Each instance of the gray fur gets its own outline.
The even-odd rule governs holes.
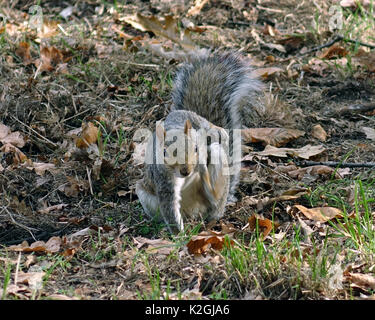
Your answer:
[[[172,95],[172,99],[173,103],[172,110],[187,110],[193,112],[207,120],[215,125],[229,130],[229,136],[232,129],[241,129],[242,123],[239,109],[242,102],[246,99],[252,99],[255,95],[262,87],[262,83],[251,74],[253,70],[249,63],[239,53],[231,52],[221,52],[217,51],[213,52],[206,51],[191,59],[189,63],[185,63],[176,73]],[[231,175],[229,201],[235,201],[234,195],[239,182],[239,173]],[[229,149],[229,156],[233,155],[231,146]]]

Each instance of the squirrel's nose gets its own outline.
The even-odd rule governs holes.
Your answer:
[[[189,173],[186,167],[182,167],[180,170],[180,174],[183,176],[188,176],[189,174]]]

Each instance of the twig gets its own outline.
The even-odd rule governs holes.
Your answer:
[[[295,162],[299,166],[308,166],[323,165],[331,167],[339,167],[356,168],[360,167],[371,168],[375,167],[375,162],[360,163],[342,162],[329,161],[325,162],[305,161]]]
[[[318,51],[324,48],[332,46],[335,43],[344,39],[343,38],[341,35],[336,35],[333,39],[328,42],[324,44],[313,48],[305,52],[300,54],[299,56],[303,56],[309,54],[313,52]]]
[[[356,40],[349,39],[342,37],[342,40],[346,42],[349,42],[361,45],[362,46],[368,47],[372,49],[375,49],[375,45],[373,45],[366,43]]]
[[[2,211],[6,211],[8,214],[12,222],[12,223],[29,232],[34,240],[37,241],[32,231],[37,231],[39,230],[34,228],[28,227],[16,221],[13,217],[10,211],[5,207],[4,206]]]
[[[24,126],[30,130],[38,136],[43,140],[46,142],[47,142],[55,147],[59,146],[58,145],[51,141],[47,138],[43,136],[29,126],[18,119],[12,115],[11,116],[11,117]]]
[[[158,71],[160,70],[160,66],[155,64],[145,64],[130,62],[125,62],[128,64],[134,66],[145,68],[150,68],[155,70]]]
[[[89,169],[86,165],[86,168],[88,179],[90,190],[91,195],[94,195],[92,186],[91,177],[91,169]]]
[[[299,56],[303,56],[310,53],[321,50],[321,49],[332,46],[333,44],[337,42],[342,41],[358,44],[362,46],[365,46],[370,48],[375,49],[375,45],[373,45],[356,40],[345,38],[341,35],[336,35],[333,39],[328,42],[324,44],[313,48],[305,52],[300,54]]]
[[[18,279],[19,269],[21,257],[21,253],[23,252],[20,251],[18,256],[16,268],[14,279],[14,285],[17,286]]]

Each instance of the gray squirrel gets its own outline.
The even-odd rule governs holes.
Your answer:
[[[144,178],[136,183],[136,193],[146,214],[152,218],[159,217],[166,225],[171,232],[183,231],[185,219],[200,217],[207,220],[218,219],[224,215],[226,203],[235,199],[234,195],[239,182],[240,168],[241,143],[234,138],[241,128],[240,106],[244,99],[252,99],[253,95],[261,89],[261,82],[254,77],[249,62],[237,52],[206,51],[192,56],[189,62],[184,63],[176,73],[172,93],[172,107],[163,124],[157,123],[155,131],[146,148],[146,159]],[[229,170],[230,160],[237,146],[237,157],[232,164],[234,170]]]

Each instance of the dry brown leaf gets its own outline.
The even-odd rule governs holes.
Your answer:
[[[288,148],[279,148],[269,145],[267,145],[263,151],[259,152],[251,152],[241,160],[246,161],[251,160],[254,155],[263,156],[288,157],[288,155],[304,159],[308,159],[321,153],[325,151],[325,149],[323,145],[314,146],[308,145],[298,149]]]
[[[295,200],[303,196],[304,195],[308,194],[308,193],[307,189],[291,189],[284,192],[280,195],[269,199],[263,203],[263,206],[276,202],[285,201]]]
[[[83,191],[88,190],[89,186],[87,181],[79,181],[74,177],[66,176],[68,177],[66,177],[69,183],[68,185],[62,186],[62,190],[65,194],[66,196],[71,197],[77,197],[81,191]]]
[[[353,273],[349,273],[347,276],[347,277],[352,283],[361,288],[366,289],[370,289],[375,290],[375,278],[374,276],[369,274]]]
[[[288,37],[278,40],[278,43],[283,45],[288,53],[289,52],[299,49],[303,45],[304,41],[304,37],[300,36],[286,36]]]
[[[23,62],[24,65],[28,65],[32,63],[32,60],[30,52],[30,44],[26,42],[20,42],[17,49],[16,50],[16,54],[20,57],[22,58]]]
[[[20,148],[24,147],[24,146],[26,143],[25,139],[21,133],[17,131],[11,133],[4,138],[0,140],[3,144],[7,144],[8,143]]]
[[[53,46],[51,47],[42,47],[40,50],[40,59],[36,59],[34,62],[35,66],[37,67],[40,72],[47,71],[53,71],[59,64],[64,62],[64,58],[63,54],[60,50]]]
[[[21,148],[26,144],[26,140],[23,136],[19,131],[13,132],[11,132],[10,128],[5,125],[1,123],[0,124],[0,142],[4,144],[10,144],[15,146]]]
[[[36,212],[43,214],[47,214],[51,212],[52,211],[59,211],[66,207],[67,206],[69,205],[66,204],[57,204],[59,205],[55,205],[42,209],[41,209]]]
[[[359,49],[357,53],[352,59],[361,65],[364,66],[371,72],[375,72],[375,51],[373,50],[369,52]]]
[[[295,205],[294,207],[304,214],[307,218],[312,220],[321,222],[325,222],[334,218],[342,218],[343,214],[341,210],[336,208],[330,207],[325,207],[307,208],[301,205]]]
[[[51,237],[46,243],[43,241],[37,241],[33,243],[29,246],[27,241],[23,241],[21,244],[17,245],[10,246],[8,249],[12,251],[31,252],[38,252],[55,253],[59,251],[62,240],[58,237]]]
[[[252,72],[256,77],[260,77],[264,79],[268,79],[271,76],[275,74],[284,72],[284,69],[277,67],[267,67],[263,68],[258,68]]]
[[[135,28],[142,31],[151,31],[157,35],[168,39],[178,44],[182,47],[189,50],[196,48],[196,46],[193,42],[191,38],[189,30],[183,30],[178,27],[178,21],[171,16],[166,16],[163,24],[156,16],[147,17],[137,13],[135,15],[129,16],[122,18],[125,22],[131,25]]]
[[[337,44],[334,44],[334,45],[330,47],[319,56],[320,59],[325,59],[340,58],[346,56],[348,53],[348,51],[344,48],[341,46]]]
[[[278,128],[252,128],[248,129],[241,129],[241,135],[244,143],[248,143],[261,142],[265,145],[269,144],[273,146],[279,147],[286,144],[291,141],[305,134],[305,132],[298,130],[294,129]]]
[[[317,165],[315,166],[311,166],[303,168],[301,168],[287,172],[287,173],[290,177],[295,178],[301,181],[306,174],[313,176],[325,176],[329,179],[334,173],[336,179],[342,179],[341,175],[339,174],[335,168],[333,168],[323,165]]]
[[[308,64],[303,65],[302,67],[303,71],[314,74],[318,74],[319,76],[323,76],[325,71],[328,69],[329,69],[329,65],[325,62],[318,58],[313,58],[309,60]]]
[[[274,49],[280,52],[285,53],[287,52],[284,46],[283,45],[271,43],[266,43],[264,42],[261,44],[271,49]]]
[[[263,234],[263,238],[267,237],[270,232],[272,231],[273,227],[272,221],[266,218],[265,219],[261,218],[254,214],[250,217],[248,218],[248,222],[250,231],[252,231],[256,230],[257,223],[259,229],[262,233]]]
[[[26,162],[28,159],[25,154],[16,147],[11,144],[5,144],[0,148],[0,152],[1,151],[5,153],[12,153],[13,155],[13,165],[18,165],[18,164]]]
[[[21,284],[20,283],[29,285],[30,289],[34,290],[38,290],[42,288],[43,280],[43,278],[45,274],[45,272],[29,272],[25,273],[23,272],[19,272],[17,278],[17,284]]]
[[[167,240],[159,239],[149,239],[142,237],[135,237],[134,241],[138,249],[147,245],[146,252],[153,254],[156,253],[164,255],[169,255],[176,247],[176,245],[172,242]]]
[[[27,163],[26,162],[25,167],[30,170],[35,170],[35,173],[40,176],[42,176],[44,175],[46,171],[50,171],[52,173],[56,171],[56,168],[54,164],[50,163],[44,163],[35,162],[31,163]]]
[[[229,246],[234,244],[233,240],[230,240],[230,243],[227,242],[224,235],[220,232],[210,231],[204,231],[197,235],[198,236],[193,236],[187,245],[188,251],[191,254],[202,254],[206,252],[210,248],[217,250],[222,250],[224,246]]]
[[[327,134],[326,132],[320,124],[316,125],[312,128],[312,135],[315,139],[316,138],[322,142],[325,142],[327,138]]]
[[[41,28],[39,32],[38,33],[38,38],[39,38],[37,42],[40,42],[40,39],[50,38],[59,34],[58,23],[58,21],[46,20],[44,20]]]
[[[77,139],[76,144],[77,148],[83,149],[87,148],[90,144],[92,144],[96,143],[98,137],[99,129],[91,122],[86,123],[88,124],[82,124],[82,132],[81,137]]]

